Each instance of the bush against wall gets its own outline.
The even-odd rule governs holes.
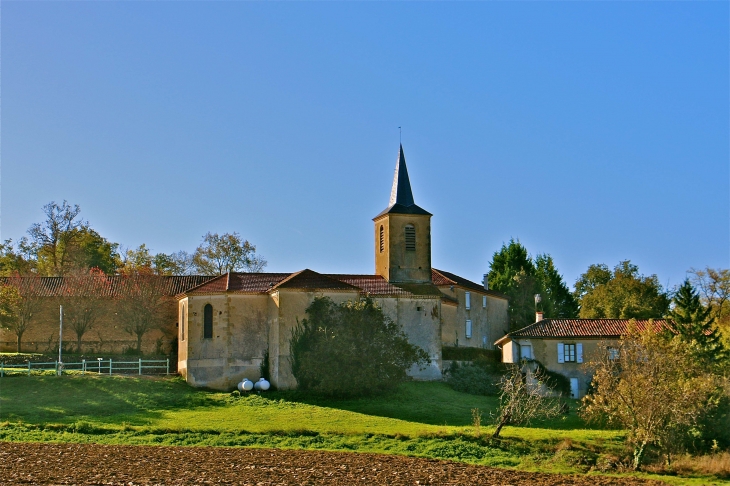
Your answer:
[[[406,371],[414,365],[424,366],[430,360],[427,352],[417,346],[410,344],[401,328],[384,314],[382,310],[369,298],[361,301],[336,304],[329,298],[316,298],[306,310],[307,317],[297,324],[293,330],[290,346],[290,358],[293,374],[300,388],[331,396],[348,397],[374,394],[395,386],[407,378]]]
[[[501,356],[498,352],[494,350],[472,347],[442,346],[442,360],[465,361],[473,361],[481,358],[490,361],[499,362]]]
[[[484,359],[480,359],[470,363],[461,363],[454,361],[446,371],[445,378],[448,385],[453,389],[457,391],[476,395],[497,396],[499,392],[498,384],[504,371],[502,366],[498,364]]]

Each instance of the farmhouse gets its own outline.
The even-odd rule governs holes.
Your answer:
[[[502,294],[451,273],[433,268],[431,260],[431,214],[415,204],[402,145],[399,151],[389,206],[374,218],[375,275],[323,274],[307,269],[292,273],[229,273],[182,292],[178,297],[178,370],[192,385],[223,389],[231,388],[244,377],[257,378],[266,359],[272,383],[283,390],[297,386],[289,365],[289,342],[293,327],[306,315],[305,310],[316,297],[328,297],[337,303],[369,296],[375,300],[390,318],[401,325],[409,340],[428,352],[431,363],[424,369],[413,368],[410,373],[415,379],[434,380],[442,378],[442,349],[443,345],[493,348],[492,342],[507,325],[507,298]]]
[[[549,370],[559,373],[570,379],[571,398],[579,398],[585,395],[592,378],[581,364],[599,350],[600,346],[607,346],[610,352],[614,349],[618,350],[618,342],[621,336],[626,334],[630,324],[638,331],[649,329],[656,331],[670,328],[667,321],[663,319],[636,320],[626,319],[543,319],[543,314],[538,311],[536,322],[525,327],[507,334],[494,343],[502,350],[502,361],[506,363],[518,363],[523,360],[539,362]]]

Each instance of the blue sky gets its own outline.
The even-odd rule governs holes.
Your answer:
[[[689,267],[730,267],[729,72],[728,2],[496,2],[492,3],[340,2],[6,2],[2,3],[1,89],[2,99],[2,238],[20,238],[31,224],[42,219],[42,204],[65,199],[82,206],[82,214],[104,237],[130,247],[145,243],[156,252],[193,251],[205,232],[240,232],[269,260],[269,271],[374,272],[372,218],[387,206],[398,145],[398,127],[403,126],[403,142],[417,204],[433,213],[433,266],[479,281],[495,251],[512,237],[519,238],[531,253],[551,253],[569,285],[592,263],[614,264],[629,258],[646,274],[656,273],[664,285],[680,283]]]

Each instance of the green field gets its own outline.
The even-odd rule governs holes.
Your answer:
[[[496,398],[470,395],[453,391],[443,382],[407,382],[395,391],[379,397],[344,401],[320,399],[295,392],[276,392],[243,396],[192,389],[180,378],[158,379],[86,376],[5,377],[0,382],[0,440],[15,441],[88,442],[96,443],[235,446],[305,448],[392,453],[463,461],[476,464],[555,472],[588,472],[609,458],[623,454],[623,432],[587,428],[575,414],[575,402],[568,416],[527,427],[507,427],[500,441],[489,440],[490,426],[482,426],[479,437],[472,425],[472,409],[477,408],[483,413],[482,423],[488,423],[497,403]],[[678,484],[707,484],[707,478],[662,478]]]

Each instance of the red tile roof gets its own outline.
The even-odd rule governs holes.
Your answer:
[[[183,292],[186,294],[203,294],[229,292],[238,293],[265,293],[291,275],[290,273],[232,273],[222,275],[210,281]]]
[[[332,290],[341,290],[360,291],[360,289],[354,286],[339,280],[333,279],[326,275],[320,274],[308,269],[299,272],[293,273],[271,289],[283,288],[292,289],[315,290],[321,289]]]
[[[630,322],[634,322],[637,330],[642,331],[650,327],[657,332],[665,329],[673,330],[671,321],[663,319],[655,319],[651,320],[643,319],[544,319],[518,330],[508,333],[494,344],[500,344],[508,340],[518,338],[618,338],[626,333]]]
[[[227,292],[253,294],[263,294],[275,289],[290,289],[349,290],[361,292],[373,296],[394,296],[399,297],[422,296],[418,289],[406,289],[390,283],[383,277],[379,275],[331,274],[320,274],[308,269],[293,273],[233,273],[222,275],[184,292],[185,295],[195,295]],[[442,295],[434,286],[428,286],[434,291],[427,295],[431,297],[436,294]]]
[[[0,285],[12,285],[18,287],[21,293],[32,292],[42,297],[57,297],[73,295],[85,295],[91,293],[96,294],[101,293],[110,297],[123,296],[133,284],[142,281],[152,283],[160,288],[162,295],[173,296],[211,280],[216,277],[199,275],[183,276],[135,275],[128,276],[116,275],[114,276],[53,277],[0,277]]]
[[[329,274],[326,276],[359,288],[366,293],[372,296],[410,296],[415,295],[410,292],[402,288],[390,283],[383,277],[379,275],[357,275]]]
[[[432,268],[432,280],[435,286],[449,286],[453,285],[476,291],[488,295],[507,300],[508,296],[500,292],[484,288],[484,286],[476,283],[452,273]]]

